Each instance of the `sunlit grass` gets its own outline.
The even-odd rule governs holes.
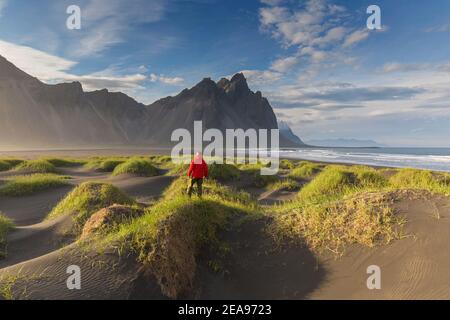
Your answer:
[[[15,176],[7,180],[6,183],[0,186],[0,195],[11,196],[15,197],[20,196],[29,195],[43,191],[58,187],[68,184],[68,177],[58,175],[54,174],[31,174],[29,175]]]

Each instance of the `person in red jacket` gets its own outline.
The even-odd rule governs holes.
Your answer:
[[[195,184],[197,184],[198,196],[201,197],[202,195],[202,189],[203,179],[208,177],[208,166],[200,153],[197,153],[191,163],[190,167],[188,171],[188,176],[191,180],[188,189],[188,194],[191,198],[193,190]]]

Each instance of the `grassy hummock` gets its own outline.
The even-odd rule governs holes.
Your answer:
[[[268,186],[268,190],[277,191],[284,190],[291,191],[298,190],[300,186],[299,182],[293,179],[287,178],[288,179],[284,179],[271,184]]]
[[[44,159],[56,167],[64,168],[67,167],[75,167],[83,165],[87,163],[87,161],[78,159],[66,158],[46,158],[48,159]]]
[[[4,257],[5,257],[6,254],[4,250],[4,247],[6,243],[6,238],[8,233],[13,229],[14,225],[11,219],[8,218],[0,212],[0,259]]]
[[[261,170],[264,166],[264,164],[259,163],[257,164],[248,164],[240,165],[239,168],[240,169],[242,173],[247,174],[252,180],[253,185],[258,188],[263,188],[278,181],[279,180],[278,176],[270,175],[263,175],[261,174]]]
[[[282,205],[275,209],[273,231],[281,238],[289,238],[307,242],[312,249],[320,251],[326,249],[336,254],[341,254],[347,245],[357,243],[371,247],[379,243],[387,243],[401,236],[401,228],[403,221],[395,215],[392,209],[390,198],[384,195],[389,189],[388,181],[377,170],[362,166],[349,166],[329,165],[300,190],[296,200]]]
[[[294,168],[293,169],[293,170],[289,172],[289,177],[293,179],[306,179],[310,178],[315,174],[319,172],[320,172],[322,165],[314,163],[308,162],[301,162],[299,166]]]
[[[56,168],[53,164],[46,160],[41,159],[39,160],[33,160],[25,161],[21,163],[15,167],[15,170],[20,171],[32,173],[54,173],[56,172]]]
[[[183,293],[190,289],[195,273],[196,265],[195,258],[204,245],[212,246],[218,243],[218,232],[224,229],[231,217],[239,214],[248,215],[253,215],[258,212],[258,206],[247,193],[237,192],[212,180],[205,181],[205,193],[202,199],[195,197],[191,199],[184,193],[188,182],[187,177],[180,177],[165,192],[163,197],[154,205],[146,210],[145,214],[128,224],[123,225],[103,239],[105,245],[120,244],[120,250],[130,250],[137,253],[139,261],[149,268],[158,281],[164,294],[171,298],[177,298]]]
[[[102,157],[98,158],[94,158],[88,161],[85,165],[86,168],[101,172],[113,172],[116,167],[121,164],[128,160],[126,159],[128,158],[105,158]]]
[[[149,177],[156,176],[159,174],[159,170],[148,160],[142,159],[136,158],[138,159],[130,159],[123,163],[118,165],[114,170],[112,175],[115,176],[126,174],[132,174],[140,176]]]
[[[71,214],[73,217],[74,225],[71,231],[74,235],[79,235],[85,223],[91,216],[93,214],[99,210],[116,204],[127,205],[133,205],[137,204],[134,200],[126,195],[117,188],[112,185],[103,183],[88,182],[82,184],[76,188],[63,199],[51,212],[48,216],[48,219],[53,219],[66,214]]]
[[[5,171],[7,171],[12,169],[23,162],[23,160],[15,159],[9,159],[5,158],[7,159],[0,159],[0,172]]]
[[[58,187],[65,185],[67,185],[67,181],[68,177],[56,175],[57,174],[33,174],[29,175],[16,176],[8,179],[6,183],[0,187],[0,195],[17,197],[18,196],[30,195],[39,192]]]
[[[240,175],[240,171],[239,170],[235,165],[229,164],[220,164],[214,163],[209,166],[209,178],[217,180],[223,182],[232,180],[237,179],[239,179]]]

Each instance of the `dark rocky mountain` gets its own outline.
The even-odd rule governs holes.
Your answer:
[[[192,88],[183,90],[178,96],[164,98],[148,106],[139,103],[125,94],[102,90],[91,92],[84,92],[79,82],[51,85],[46,84],[18,69],[4,58],[0,56],[0,145],[38,148],[51,147],[114,146],[129,145],[140,146],[169,146],[171,134],[175,129],[182,128],[192,130],[194,121],[203,120],[204,129],[213,128],[224,130],[228,128],[278,129],[277,119],[269,103],[260,92],[251,92],[242,73],[235,75],[231,80],[223,79],[217,83],[207,78]],[[281,133],[280,142],[283,147],[298,143],[290,134],[287,138]]]
[[[280,135],[286,140],[284,144],[284,146],[290,147],[288,146],[296,147],[300,146],[305,145],[303,141],[296,135],[293,132],[289,125],[284,121],[279,121],[278,123],[278,127],[280,131]],[[288,144],[290,143],[291,145]]]

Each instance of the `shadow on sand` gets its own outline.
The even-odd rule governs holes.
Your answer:
[[[256,221],[248,221],[236,228],[232,228],[223,234],[222,240],[227,248],[225,254],[220,249],[214,252],[206,251],[201,255],[197,272],[197,285],[198,291],[194,297],[199,299],[306,299],[311,292],[315,290],[324,279],[325,271],[319,264],[315,256],[306,246],[292,245],[286,245],[281,248],[276,246],[272,237],[264,230],[270,221],[267,217]]]

